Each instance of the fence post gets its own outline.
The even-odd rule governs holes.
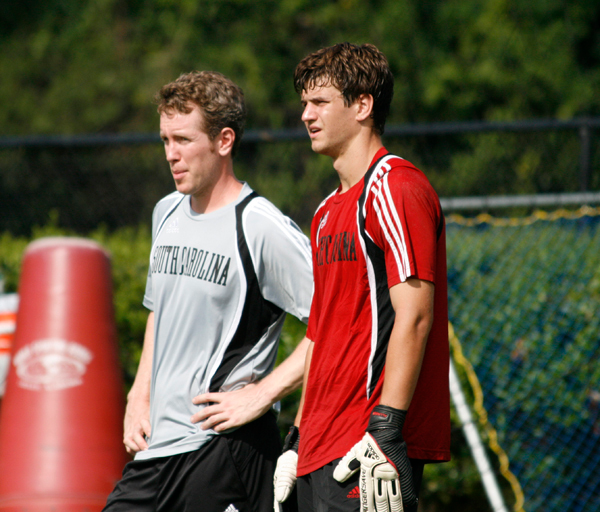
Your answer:
[[[579,128],[580,148],[580,190],[585,192],[589,189],[591,158],[591,130],[590,125],[584,122]]]
[[[484,488],[493,512],[508,512],[497,481],[492,469],[484,447],[468,406],[457,375],[452,358],[450,359],[450,387],[451,397],[462,425],[463,432],[467,441],[472,455],[482,479]]]

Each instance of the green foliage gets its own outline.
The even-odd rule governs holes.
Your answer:
[[[119,334],[120,354],[126,382],[128,386],[133,382],[141,354],[142,344],[148,313],[142,304],[148,267],[151,238],[151,233],[147,226],[142,225],[137,228],[130,227],[122,228],[111,234],[101,228],[89,236],[108,249],[111,254],[114,289],[114,297],[115,317]]]
[[[32,15],[24,16],[7,1],[0,7],[0,94],[8,100],[0,103],[0,135],[157,131],[157,116],[152,100],[161,85],[192,69],[217,69],[243,86],[249,109],[248,129],[300,127],[300,105],[292,83],[293,70],[301,58],[321,47],[345,40],[374,43],[386,53],[395,76],[395,92],[389,124],[466,120],[511,120],[543,117],[563,119],[600,113],[600,4],[593,0],[569,2],[534,0],[525,4],[512,0],[452,0],[445,2],[406,0],[194,0],[47,0],[26,0]],[[0,231],[31,235],[31,225],[43,224],[51,208],[58,212],[59,224],[87,234],[101,221],[110,229],[146,222],[155,201],[173,188],[159,145],[122,148],[20,148],[0,151]],[[578,191],[581,185],[575,171],[580,157],[580,140],[574,131],[535,133],[491,133],[439,137],[383,138],[388,148],[420,166],[441,196],[506,194]],[[315,207],[337,184],[328,159],[313,155],[306,141],[242,145],[236,172],[307,229]],[[590,188],[600,188],[600,153],[592,141]]]
[[[0,125],[3,134],[156,130],[156,119],[151,100],[156,89],[185,71],[200,68],[214,68],[230,76],[244,88],[249,105],[251,127],[298,126],[299,104],[292,86],[292,73],[299,59],[318,48],[345,40],[374,43],[384,51],[397,78],[391,123],[467,119],[503,120],[537,117],[568,117],[600,114],[600,100],[595,92],[600,89],[600,7],[596,1],[570,2],[535,0],[525,3],[514,0],[454,0],[442,3],[418,0],[343,0],[322,2],[315,0],[154,0],[146,3],[138,0],[50,0],[43,2],[28,0],[30,16],[6,1],[0,11],[0,66],[3,70],[0,93],[9,100],[0,105]]]

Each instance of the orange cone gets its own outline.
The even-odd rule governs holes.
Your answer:
[[[10,361],[10,351],[16,325],[16,313],[18,302],[18,294],[2,294],[1,291],[2,286],[0,281],[0,408],[5,389],[6,378]]]
[[[128,458],[122,443],[122,422],[124,410],[122,379],[118,359],[109,256],[99,245],[89,240],[73,238],[46,238],[32,243],[25,252],[19,290],[20,299],[10,368],[0,418],[0,512],[88,512],[101,511]]]

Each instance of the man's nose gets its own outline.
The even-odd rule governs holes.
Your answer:
[[[313,106],[309,103],[307,103],[307,104],[304,108],[301,118],[303,122],[305,122],[309,120],[314,120],[315,118],[315,111]]]

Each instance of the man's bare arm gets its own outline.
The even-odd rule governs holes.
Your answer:
[[[301,397],[294,423],[295,426],[299,427],[301,420],[308,380],[314,345],[313,341],[309,340],[309,344],[306,353],[302,388]]]
[[[151,426],[149,421],[150,401],[150,389],[154,343],[154,312],[149,312],[141,357],[135,379],[127,398],[127,404],[124,421],[124,442],[127,452],[131,454],[147,449],[148,445],[145,438],[151,434]]]
[[[407,410],[411,402],[419,376],[429,334],[433,320],[434,286],[431,282],[410,277],[406,282],[393,286],[390,290],[391,300],[396,316],[389,342],[386,360],[384,382],[380,404],[390,406],[398,409]]]

